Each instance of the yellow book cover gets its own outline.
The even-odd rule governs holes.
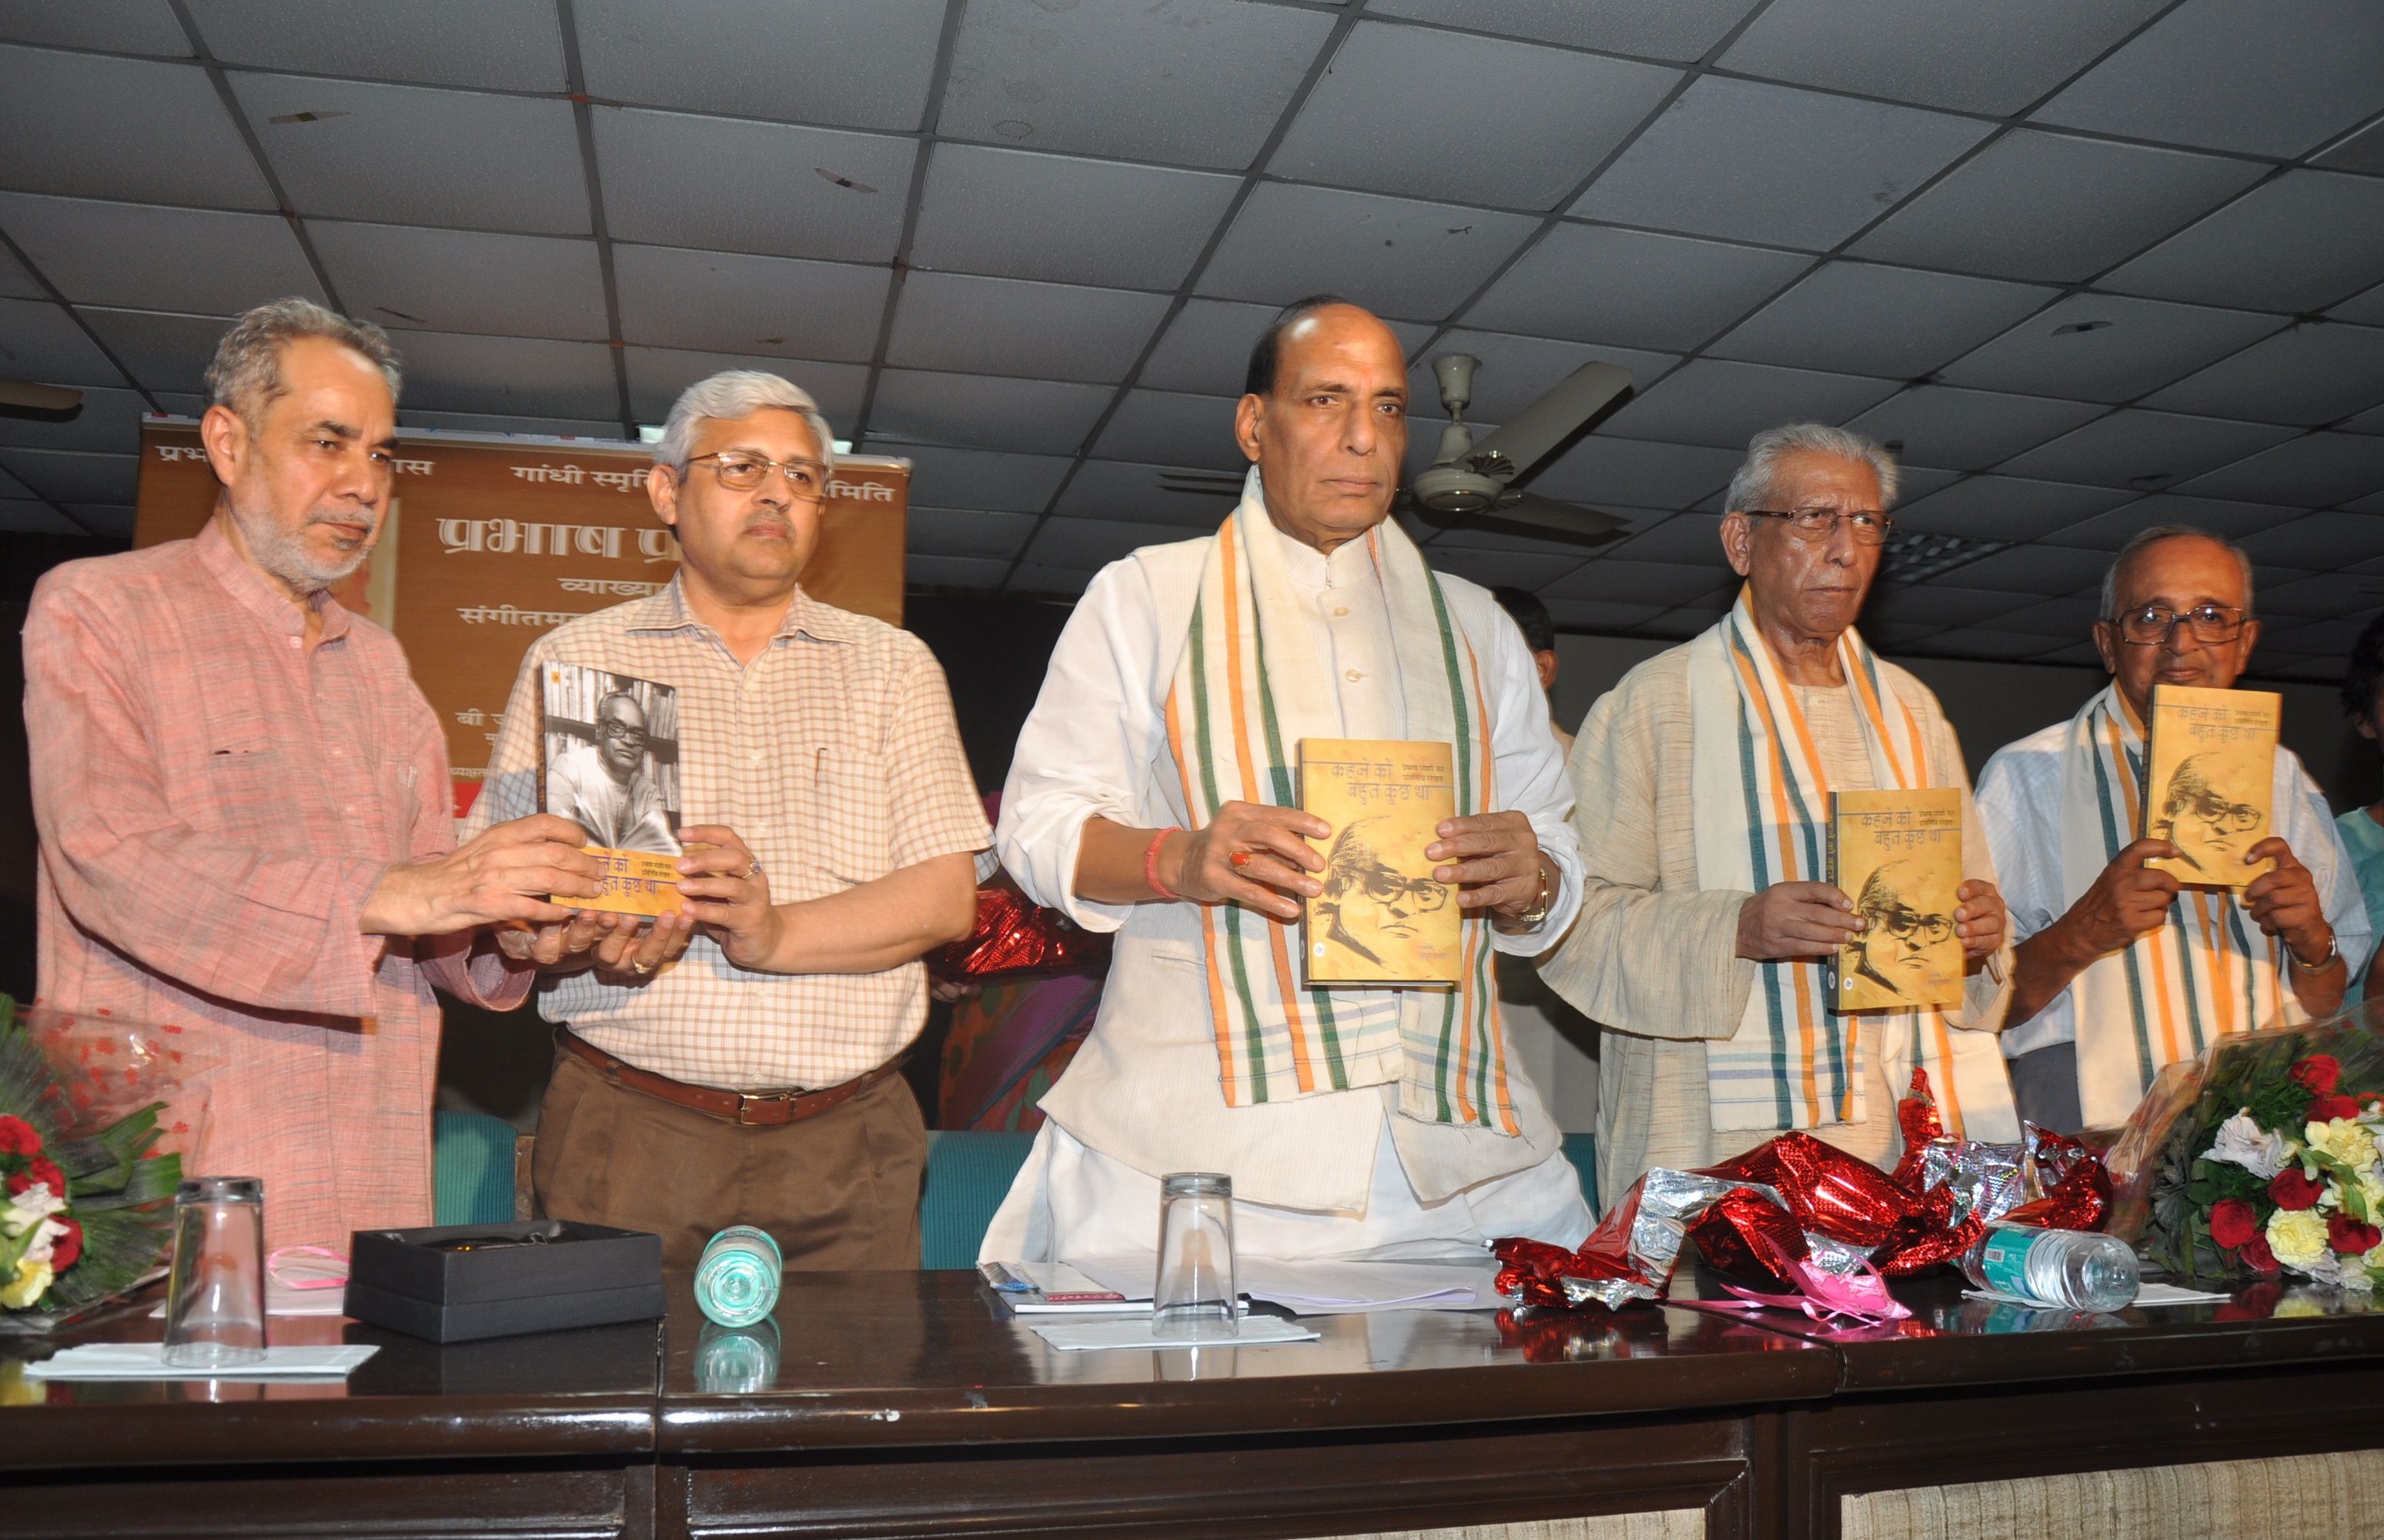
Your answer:
[[[1957,1003],[1964,988],[1964,955],[1954,919],[1962,876],[1962,808],[1958,789],[1832,792],[1828,841],[1830,880],[1852,899],[1865,927],[1825,964],[1828,995],[1833,1011],[1905,1010]]]
[[[2272,796],[2275,754],[2281,712],[2281,696],[2274,692],[2155,685],[2147,733],[2147,773],[2143,805],[2143,837],[2170,840],[2181,856],[2147,863],[2188,884],[2241,888],[2274,868],[2272,860],[2246,863],[2242,852],[2274,833]]]
[[[1323,895],[1305,900],[1302,931],[1305,982],[1311,987],[1457,984],[1461,974],[1461,914],[1454,887],[1435,881],[1424,851],[1437,838],[1437,825],[1456,813],[1452,747],[1445,742],[1306,739],[1298,744],[1300,806],[1333,827],[1320,847],[1326,863]]]
[[[677,888],[680,798],[675,688],[581,664],[548,663],[541,675],[540,810],[577,823],[590,838],[585,849],[604,864],[603,893],[590,900],[553,896],[553,901],[572,907],[648,916],[677,911],[685,900]]]

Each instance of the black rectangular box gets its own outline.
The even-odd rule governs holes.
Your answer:
[[[654,1235],[575,1222],[546,1220],[492,1224],[354,1232],[350,1272],[343,1309],[354,1319],[442,1343],[624,1322],[659,1319],[664,1312],[660,1239]],[[490,1241],[533,1238],[533,1244],[440,1250],[441,1244],[485,1237]]]

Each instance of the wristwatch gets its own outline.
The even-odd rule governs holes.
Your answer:
[[[2289,945],[2286,950],[2293,967],[2300,972],[2310,975],[2321,974],[2331,968],[2340,956],[2339,939],[2329,928],[2329,945],[2326,954],[2316,964],[2303,962]]]
[[[1531,908],[1516,917],[1514,923],[1526,928],[1534,927],[1545,922],[1552,906],[1557,890],[1546,863],[1542,862],[1538,867],[1539,886],[1536,897]]]

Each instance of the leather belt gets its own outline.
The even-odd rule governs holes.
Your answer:
[[[741,1093],[685,1083],[636,1067],[598,1048],[565,1028],[556,1028],[557,1045],[602,1073],[611,1084],[727,1122],[748,1126],[779,1126],[818,1116],[900,1072],[908,1051],[861,1075],[833,1086],[809,1091],[789,1089],[755,1093]]]

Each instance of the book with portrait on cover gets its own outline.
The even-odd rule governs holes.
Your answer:
[[[2187,884],[2241,888],[2274,868],[2272,860],[2246,863],[2242,853],[2274,832],[2272,800],[2274,761],[2281,711],[2281,696],[2274,692],[2154,685],[2148,725],[2142,837],[2170,840],[2180,851],[2179,858],[2147,862]]]
[[[1455,886],[1435,881],[1423,851],[1437,838],[1437,825],[1456,813],[1452,749],[1447,742],[1306,739],[1298,744],[1300,807],[1329,824],[1333,832],[1322,840],[1323,895],[1304,900],[1302,937],[1305,983],[1311,987],[1454,985],[1461,975],[1462,929]]]
[[[1906,1010],[1958,1003],[1964,989],[1964,955],[1955,919],[1962,876],[1962,792],[1950,789],[1832,792],[1828,837],[1829,880],[1851,898],[1864,927],[1825,962],[1825,987],[1832,1011]]]
[[[685,901],[677,886],[680,792],[676,693],[671,686],[585,665],[550,662],[541,666],[540,811],[573,821],[589,836],[586,849],[604,864],[603,892],[593,900],[553,896],[553,902],[574,908],[647,915],[674,912]]]

